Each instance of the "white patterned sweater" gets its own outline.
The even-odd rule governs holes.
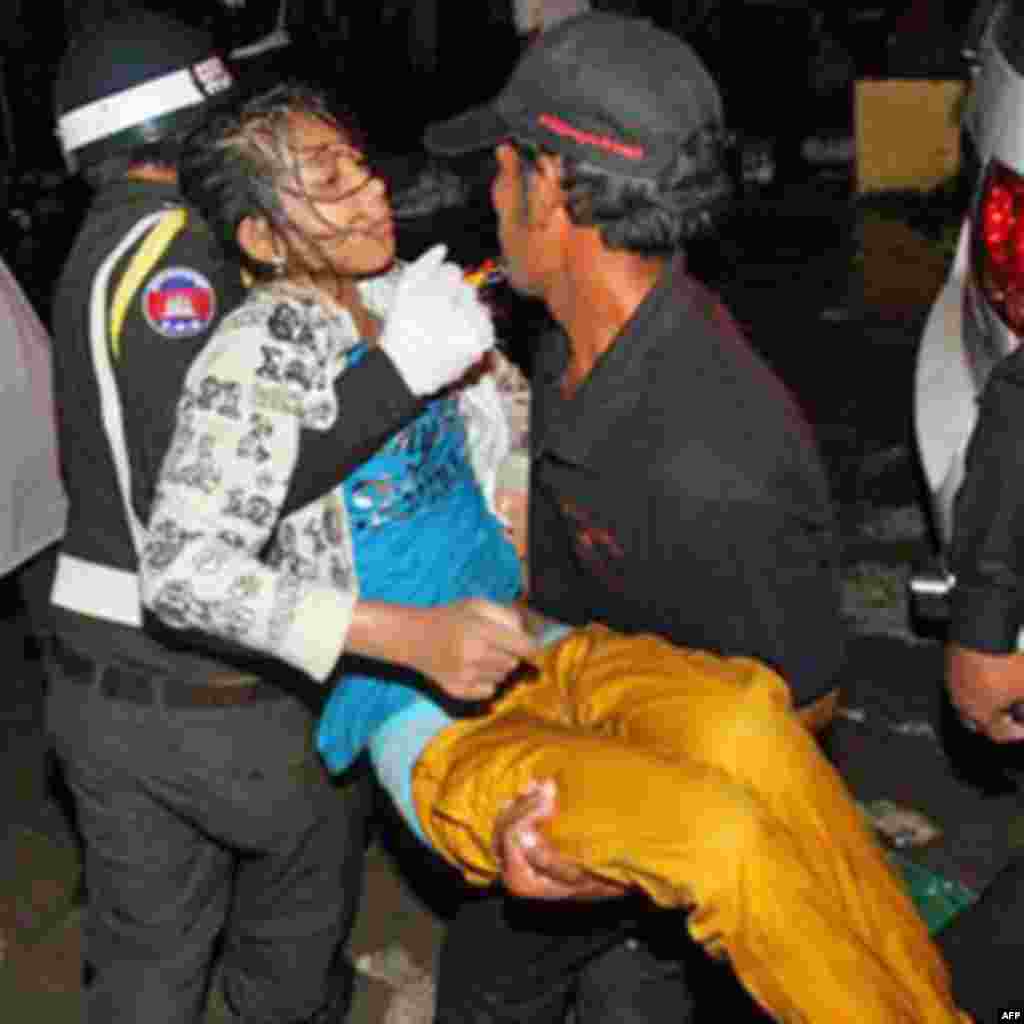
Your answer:
[[[338,406],[334,383],[349,367],[349,352],[361,340],[351,316],[319,293],[276,283],[254,291],[243,305],[225,319],[190,368],[179,405],[176,431],[161,470],[140,569],[143,604],[171,628],[200,630],[286,662],[320,682],[327,680],[341,655],[359,593],[346,507],[339,487],[281,518],[298,458],[302,431],[329,431],[346,412]],[[496,470],[509,450],[525,445],[528,410],[527,382],[513,365],[493,351],[488,371],[458,393],[471,463],[492,510]],[[370,312],[386,319],[400,268],[359,286]]]

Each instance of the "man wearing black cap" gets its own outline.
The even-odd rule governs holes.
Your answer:
[[[725,309],[686,272],[680,245],[706,225],[730,191],[722,163],[722,113],[718,89],[691,48],[645,21],[592,12],[564,21],[534,42],[494,102],[427,130],[427,148],[444,155],[495,147],[499,171],[491,189],[504,258],[513,286],[544,301],[560,328],[537,342],[533,360],[532,456],[529,530],[530,604],[551,618],[578,625],[596,620],[623,632],[656,632],[681,645],[761,658],[788,679],[795,705],[816,710],[833,706],[844,641],[838,602],[836,530],[828,488],[808,427],[780,382],[750,349]],[[464,905],[450,927],[440,965],[437,1024],[558,1023],[574,995],[579,1022],[686,1020],[693,1005],[677,959],[656,954],[657,916],[627,899],[546,910],[536,899],[589,900],[617,893],[556,859],[535,827],[551,809],[551,788],[543,786],[509,810],[501,842],[507,888],[530,901],[492,897]],[[669,930],[676,941],[684,929],[674,920]]]

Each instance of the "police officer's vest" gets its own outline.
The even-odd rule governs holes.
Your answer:
[[[124,432],[121,401],[113,366],[120,353],[120,337],[126,315],[133,298],[174,239],[187,225],[187,211],[182,207],[148,214],[134,225],[102,263],[94,279],[90,299],[90,340],[92,361],[99,388],[103,421],[136,554],[140,558],[145,541],[145,529],[135,514],[131,492],[131,469]],[[96,594],[103,594],[103,617],[130,626],[141,627],[143,619],[138,574],[66,554],[60,553],[51,598],[53,604],[96,617]],[[121,259],[141,238],[142,242],[131,259],[110,302],[110,280]]]

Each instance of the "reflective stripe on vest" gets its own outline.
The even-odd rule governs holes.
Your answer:
[[[184,228],[187,222],[187,211],[183,208],[169,210],[145,239],[132,259],[115,292],[110,315],[110,345],[115,361],[121,357],[120,337],[129,306],[148,275],[164,254],[176,235]]]
[[[135,224],[103,262],[94,279],[90,302],[90,342],[93,365],[99,387],[102,418],[136,555],[140,558],[145,539],[145,529],[136,517],[131,498],[131,470],[124,434],[122,409],[111,357],[118,358],[120,353],[120,336],[128,307],[144,281],[187,220],[186,210],[177,208],[148,215]],[[138,574],[62,553],[59,557],[51,599],[53,603],[73,611],[137,627],[143,623]],[[143,243],[131,260],[116,291],[108,321],[108,300],[110,280],[118,263],[127,251],[143,237]]]

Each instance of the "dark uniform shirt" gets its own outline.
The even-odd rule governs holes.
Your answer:
[[[92,357],[90,324],[93,283],[101,267],[132,227],[149,214],[182,206],[176,186],[124,180],[98,192],[69,257],[57,289],[54,310],[54,385],[60,419],[61,445],[70,509],[64,552],[127,570],[135,566],[122,504],[102,420],[102,405]],[[160,463],[174,427],[176,406],[186,367],[211,334],[221,314],[239,303],[244,293],[237,269],[224,263],[211,237],[193,221],[180,231],[137,288],[128,306],[114,363],[133,471],[133,495],[137,509],[147,509]],[[110,300],[142,239],[116,262],[108,290]],[[191,307],[193,321],[175,330],[175,310],[184,313]]]
[[[54,382],[62,459],[69,501],[68,524],[57,575],[57,629],[65,634],[74,631],[79,648],[89,646],[89,634],[104,648],[110,648],[110,622],[132,625],[113,604],[114,587],[95,586],[93,569],[111,569],[116,574],[136,574],[138,560],[104,420],[119,403],[131,474],[131,501],[139,523],[146,524],[164,454],[172,436],[186,371],[225,313],[239,304],[245,294],[237,267],[224,260],[213,237],[194,213],[133,289],[118,340],[107,337],[120,403],[104,399],[94,344],[94,321],[110,327],[115,294],[137,251],[153,234],[146,230],[111,263],[110,258],[134,228],[148,215],[183,207],[174,185],[125,180],[99,191],[67,261],[56,294],[54,314]],[[306,436],[282,513],[301,507],[334,486],[422,407],[383,352],[375,351],[338,384],[337,397],[347,416],[338,419],[344,445],[332,430]],[[195,631],[174,640],[236,664],[240,653]],[[93,310],[94,282],[107,266],[111,269],[104,310]],[[125,639],[134,650],[138,642]]]
[[[1021,590],[1024,579],[1024,351],[1019,350],[996,365],[982,393],[977,424],[967,450],[965,477],[956,499],[949,563],[956,580],[952,595],[951,642],[997,655],[1016,652],[1019,632],[1024,621],[1024,604]]]
[[[762,659],[786,677],[798,705],[832,689],[842,659],[844,631],[839,610],[836,529],[827,483],[805,421],[778,379],[750,349],[723,306],[685,273],[681,260],[668,265],[659,282],[571,399],[561,397],[560,381],[568,356],[567,338],[557,334],[543,344],[536,357],[532,418],[533,461],[530,520],[531,603],[548,616],[575,624],[598,621],[625,632],[655,632],[681,645]]]

